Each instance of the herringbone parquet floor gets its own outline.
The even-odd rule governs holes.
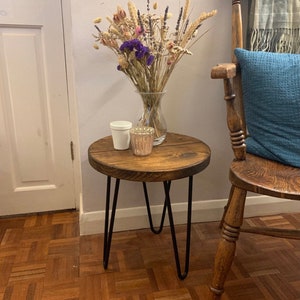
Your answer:
[[[0,220],[0,300],[62,299],[143,300],[164,300],[207,299],[208,285],[212,272],[213,260],[219,236],[218,224],[214,222],[193,224],[192,229],[190,271],[188,276],[183,282],[177,279],[169,229],[165,227],[161,235],[154,235],[148,229],[115,233],[113,237],[109,267],[105,272],[102,266],[102,252],[103,234],[79,237],[78,212],[60,212],[31,215],[26,217],[5,218]],[[238,245],[236,257],[226,285],[224,300],[251,300],[270,299],[287,300],[300,299],[300,241],[281,239],[242,233]],[[248,225],[277,225],[293,228],[300,228],[300,213],[248,219]],[[185,226],[176,226],[179,248],[184,250],[185,234]]]

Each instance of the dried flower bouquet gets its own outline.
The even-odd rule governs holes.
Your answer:
[[[169,11],[169,7],[166,7],[163,15],[152,13],[150,7],[150,1],[147,0],[147,9],[146,13],[141,13],[132,1],[128,2],[128,14],[122,7],[118,6],[117,10],[112,19],[108,17],[109,26],[107,31],[103,31],[96,25],[98,32],[95,36],[96,40],[95,48],[99,50],[99,43],[111,49],[117,55],[119,64],[118,69],[126,74],[131,80],[139,92],[162,92],[175,66],[184,54],[191,54],[189,47],[203,35],[197,38],[198,29],[206,19],[210,18],[216,14],[216,10],[207,13],[203,13],[191,23],[190,16],[190,0],[185,0],[185,5],[181,7],[178,15],[175,29],[171,33],[168,24],[168,19],[172,16]],[[100,23],[102,19],[97,17],[93,23]],[[153,12],[157,9],[157,1],[153,5]]]
[[[111,49],[118,56],[118,64],[117,69],[125,73],[130,79],[136,88],[141,93],[150,93],[163,92],[170,76],[176,65],[185,54],[191,55],[189,48],[202,37],[204,33],[198,36],[198,31],[204,21],[217,13],[216,10],[201,13],[200,16],[193,21],[190,20],[190,0],[185,0],[185,5],[180,8],[174,30],[171,32],[168,22],[172,16],[167,5],[162,14],[156,13],[158,6],[156,1],[150,9],[150,0],[147,0],[145,14],[138,10],[132,1],[128,1],[128,13],[120,6],[117,7],[117,11],[112,18],[106,17],[109,24],[107,31],[102,30],[97,26],[102,20],[100,17],[94,20],[95,26],[98,32],[94,36],[96,40],[94,48],[99,49],[99,43]],[[159,104],[154,97],[144,97],[144,107],[148,107],[155,112]],[[146,125],[155,127],[154,121],[153,124],[146,124]],[[159,136],[159,129],[157,126],[156,133]]]

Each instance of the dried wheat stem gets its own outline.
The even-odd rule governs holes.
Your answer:
[[[198,29],[202,22],[211,17],[215,15],[218,12],[215,10],[212,11],[208,13],[202,13],[189,27],[184,37],[181,42],[180,46],[184,48],[189,41],[192,37],[196,30]]]
[[[184,9],[183,14],[183,20],[184,22],[187,18],[189,10],[190,4],[190,0],[186,0]]]
[[[135,4],[131,1],[129,1],[128,4],[128,8],[131,19],[135,27],[139,26],[138,25],[138,23],[137,10]]]

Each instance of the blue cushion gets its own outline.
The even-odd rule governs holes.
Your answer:
[[[245,114],[249,136],[246,140],[247,152],[266,158],[296,167],[300,167],[300,54],[287,54],[256,51],[250,51],[242,49],[235,49],[235,53],[241,68]]]

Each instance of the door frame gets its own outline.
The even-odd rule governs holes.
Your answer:
[[[67,87],[68,91],[69,115],[70,121],[71,139],[73,143],[73,151],[74,155],[73,166],[74,193],[75,197],[75,206],[77,210],[82,211],[82,178],[81,171],[80,148],[78,118],[77,101],[75,85],[74,66],[72,51],[72,25],[71,4],[71,0],[60,0],[61,6],[63,26],[65,54]]]

